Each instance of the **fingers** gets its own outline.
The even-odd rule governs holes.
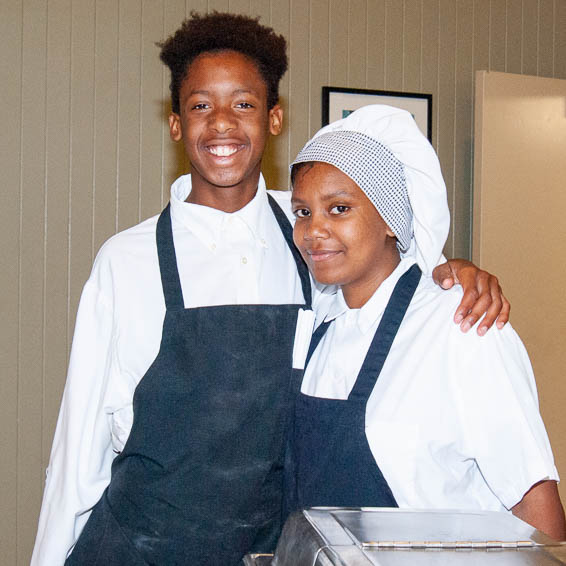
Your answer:
[[[455,280],[449,263],[443,263],[443,264],[436,266],[432,272],[432,276],[435,283],[444,289],[449,289],[455,284]]]
[[[480,295],[475,287],[465,290],[460,304],[457,309],[454,319],[455,323],[460,325],[460,327],[463,332],[467,332],[477,321],[481,315],[485,312],[491,303],[491,298],[487,295]]]
[[[488,308],[485,315],[477,329],[478,335],[483,336],[496,321],[497,328],[501,329],[509,320],[510,304],[503,294],[497,278],[494,276],[490,276],[489,281],[489,288],[491,296],[491,304]]]
[[[463,297],[456,311],[454,319],[456,324],[460,324],[463,332],[467,332],[475,322],[472,317],[478,312],[472,312],[474,307],[481,298],[482,292],[487,289],[487,278],[483,275],[489,275],[485,272],[483,272],[472,265],[471,268],[461,268],[458,274],[458,278],[463,290]],[[485,292],[482,301],[486,303]],[[490,303],[490,300],[486,306],[486,310]],[[485,310],[477,314],[482,315]]]
[[[504,296],[498,281],[496,277],[484,271],[479,271],[476,275],[477,292],[475,294],[473,289],[465,292],[463,299],[455,317],[456,323],[460,314],[460,324],[462,332],[466,332],[475,325],[477,321],[481,319],[477,329],[478,335],[483,336],[493,325],[497,320],[497,327],[501,328],[509,321],[510,305]]]
[[[485,334],[497,319],[503,307],[503,298],[500,287],[495,277],[491,277],[496,281],[494,282],[490,280],[491,305],[487,308],[486,313],[477,329],[477,333],[481,336],[485,335]]]
[[[453,259],[444,264],[437,266],[433,271],[433,280],[443,288],[448,289],[459,282],[463,290],[463,296],[454,316],[454,321],[459,324],[463,332],[467,332],[481,319],[480,323],[477,328],[477,333],[482,337],[496,322],[498,328],[502,328],[509,320],[510,304],[504,296],[496,276],[478,268],[469,261],[461,259]]]
[[[438,284],[445,290],[447,290],[451,288],[455,285],[455,279],[451,277],[447,277],[441,280]]]
[[[510,311],[511,306],[509,302],[506,297],[502,293],[500,288],[501,295],[503,303],[502,309],[497,318],[496,326],[499,330],[509,321]]]

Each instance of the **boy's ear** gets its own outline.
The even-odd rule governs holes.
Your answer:
[[[173,112],[169,115],[168,122],[169,120],[170,137],[172,141],[177,142],[182,139],[182,133],[181,120],[179,115]]]
[[[277,103],[273,108],[269,110],[269,130],[271,134],[275,136],[280,134],[282,130],[283,118],[283,109]]]

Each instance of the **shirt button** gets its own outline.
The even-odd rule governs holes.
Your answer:
[[[242,257],[241,260],[241,261],[243,264],[247,264],[247,260],[248,261],[246,257]]]

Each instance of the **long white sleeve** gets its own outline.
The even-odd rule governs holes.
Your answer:
[[[84,287],[79,306],[67,380],[57,424],[47,476],[36,542],[31,562],[32,566],[45,565],[56,566],[64,563],[92,509],[110,480],[110,471],[113,455],[109,418],[104,409],[105,394],[111,372],[113,319],[110,306],[91,280]]]

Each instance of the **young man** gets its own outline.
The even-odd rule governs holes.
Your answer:
[[[297,218],[294,229],[294,239],[317,282],[341,287],[317,315],[322,321],[311,342],[311,355],[296,402],[291,457],[290,507],[333,506],[508,510],[558,540],[566,539],[565,520],[556,485],[558,477],[547,435],[539,411],[534,377],[526,351],[510,325],[481,339],[473,333],[466,335],[444,322],[461,298],[459,289],[443,292],[420,273],[429,273],[438,261],[448,232],[449,218],[445,187],[436,154],[408,112],[387,106],[368,106],[322,129],[301,151],[293,164],[293,207]]]
[[[53,446],[32,564],[58,565],[63,564],[237,564],[247,552],[272,550],[280,529],[284,440],[292,392],[293,343],[296,334],[311,334],[311,285],[308,273],[292,243],[291,227],[276,200],[290,216],[289,195],[277,192],[268,195],[259,169],[267,138],[282,131],[282,109],[277,105],[279,81],[286,69],[285,39],[248,17],[217,13],[193,17],[162,45],[161,58],[171,70],[172,113],[169,120],[171,139],[184,142],[192,172],[173,183],[170,203],[163,213],[109,239],[99,252],[81,298],[67,381]],[[496,279],[489,282],[484,296],[496,295],[486,325],[493,323],[501,306]],[[474,280],[470,296],[474,294],[476,269],[468,265],[460,272]],[[482,302],[466,316],[464,324],[485,310]],[[467,314],[472,300],[460,307]]]

